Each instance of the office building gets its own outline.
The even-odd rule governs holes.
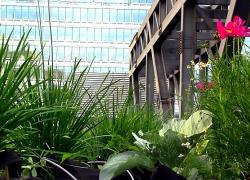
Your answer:
[[[128,73],[129,67],[129,44],[140,26],[152,2],[152,0],[63,0],[53,0],[49,1],[49,8],[47,0],[13,0],[1,0],[0,5],[0,33],[8,34],[14,29],[10,45],[15,48],[23,31],[27,31],[31,29],[29,37],[29,42],[32,48],[41,49],[39,29],[39,22],[42,28],[42,38],[45,45],[44,52],[44,56],[46,60],[51,61],[52,57],[49,16],[50,9],[50,14],[52,38],[53,56],[54,67],[66,73],[69,73],[74,62],[75,58],[83,60],[78,71],[80,71],[90,64],[94,57],[94,62],[91,68],[91,72],[109,72]]]

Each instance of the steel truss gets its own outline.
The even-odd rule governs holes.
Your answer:
[[[180,118],[187,109],[186,104],[188,102],[192,104],[192,94],[191,90],[187,92],[190,87],[190,74],[187,67],[192,60],[196,63],[202,61],[207,61],[208,58],[215,55],[216,50],[219,48],[219,55],[224,51],[225,41],[220,42],[213,37],[216,27],[216,20],[220,19],[226,22],[232,19],[235,14],[247,20],[248,26],[250,23],[250,0],[155,0],[144,21],[138,32],[135,36],[130,45],[130,85],[134,93],[134,104],[142,103],[143,95],[145,98],[145,102],[149,104],[158,104],[159,109],[166,114],[174,115],[175,97],[182,97],[177,99]],[[144,84],[143,86],[140,79],[144,79]],[[142,86],[145,91],[140,91]],[[229,46],[229,53],[231,51]]]

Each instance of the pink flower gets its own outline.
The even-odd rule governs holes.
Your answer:
[[[212,82],[208,82],[207,87],[207,89],[212,89],[214,87],[214,83]]]
[[[225,27],[223,25],[222,21],[218,20],[217,23],[217,30],[221,39],[223,39],[227,37],[227,31]]]
[[[235,16],[233,19],[233,21],[229,21],[225,26],[223,25],[222,21],[218,20],[217,23],[217,30],[219,33],[221,39],[223,39],[227,37],[246,37],[250,36],[250,29],[245,26],[245,21],[240,18],[239,16]]]
[[[212,82],[208,82],[207,84],[204,82],[199,82],[196,84],[196,88],[199,90],[203,90],[201,91],[206,90],[208,90],[213,88],[214,87],[214,83]]]
[[[204,82],[199,82],[196,84],[196,88],[199,90],[205,90],[206,88],[206,86]]]

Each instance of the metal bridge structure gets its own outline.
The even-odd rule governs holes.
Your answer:
[[[138,32],[134,37],[130,45],[130,69],[129,73],[131,90],[133,88],[134,103],[139,105],[143,101],[148,104],[157,104],[157,106],[162,112],[170,115],[174,114],[177,103],[179,119],[181,118],[186,109],[186,102],[192,103],[193,96],[191,91],[187,91],[190,87],[190,74],[187,68],[191,61],[197,62],[206,61],[217,52],[221,55],[225,49],[226,43],[225,39],[221,41],[213,37],[216,30],[216,23],[218,19],[228,23],[236,14],[246,21],[246,25],[250,26],[250,0],[155,0]],[[142,85],[145,91],[140,91]],[[233,40],[227,39],[229,44]],[[229,46],[228,53],[232,51]],[[144,80],[142,84],[141,78]]]

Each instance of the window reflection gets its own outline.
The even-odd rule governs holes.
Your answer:
[[[88,21],[92,22],[95,21],[95,9],[88,9]]]
[[[73,19],[73,13],[72,8],[66,8],[66,21],[72,21]]]
[[[74,8],[73,15],[73,21],[78,22],[82,21],[81,20],[81,17],[80,8]]]
[[[58,11],[59,16],[59,18],[58,16],[59,21],[65,21],[65,8],[59,8],[59,13]]]
[[[64,59],[64,47],[61,47],[61,46],[57,48],[57,58],[60,62],[61,61]]]
[[[117,0],[94,0],[95,2],[102,1],[107,4],[104,6],[88,6],[89,8],[83,6],[81,7],[68,5],[64,7],[63,6],[57,7],[52,5],[50,9],[52,24],[51,28],[53,41],[55,41],[54,54],[54,59],[60,61],[73,61],[75,57],[85,60],[91,60],[95,57],[95,61],[123,61],[128,62],[129,52],[127,48],[118,48],[123,43],[130,43],[132,37],[137,30],[136,28],[132,29],[128,28],[132,24],[137,24],[143,21],[147,11],[143,9],[138,10],[138,9],[129,8],[121,9],[121,7],[113,6],[107,6],[111,3],[118,3]],[[10,22],[23,19],[25,24],[24,26],[20,25],[16,25],[13,35],[13,39],[19,39],[23,31],[27,32],[31,28],[29,39],[34,41],[39,39],[39,33],[37,25],[37,21],[38,9],[37,4],[33,6],[32,5],[26,6],[22,2],[21,6],[14,5],[0,6],[0,12],[1,20],[10,19]],[[50,41],[50,29],[48,26],[48,22],[45,22],[42,27],[43,41]],[[48,8],[43,5],[40,8],[42,20],[49,20]],[[0,26],[0,33],[11,33],[13,26],[5,26]],[[45,55],[46,60],[50,57],[50,53],[49,42],[46,42]],[[130,0],[134,3],[146,3],[152,0]],[[119,3],[128,3],[128,0],[121,0]],[[90,0],[84,0],[81,2],[93,2]],[[104,68],[94,68],[101,71]],[[122,69],[126,72],[126,69],[122,68],[118,71]],[[87,42],[90,46],[86,45]]]

